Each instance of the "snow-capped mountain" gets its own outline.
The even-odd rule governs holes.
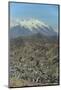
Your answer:
[[[22,20],[10,21],[10,28],[9,32],[10,38],[15,38],[21,36],[25,36],[39,33],[46,36],[52,36],[56,35],[56,33],[51,26],[48,25],[36,19],[25,19],[27,20]]]

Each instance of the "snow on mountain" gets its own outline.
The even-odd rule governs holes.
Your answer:
[[[56,33],[51,26],[50,26],[46,24],[41,21],[40,21],[37,19],[31,18],[33,19],[28,19],[24,20],[26,19],[20,20],[18,20],[14,21],[16,20],[11,20],[10,23],[10,32],[9,30],[10,34],[10,37],[16,37],[24,35],[29,35],[38,33],[42,33],[41,34],[49,36],[50,35],[55,35]]]
[[[49,26],[40,21],[36,19],[30,18],[32,19],[28,19],[24,20],[26,19],[20,20],[12,20],[10,23],[10,27],[13,27],[19,25],[26,28],[30,29],[32,32],[33,28],[37,29],[39,25],[40,28],[41,27],[46,26],[47,27]]]

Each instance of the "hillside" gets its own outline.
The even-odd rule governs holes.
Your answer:
[[[45,85],[57,85],[59,81],[58,68],[59,61],[57,60],[59,60],[58,55],[58,39],[56,38],[52,39],[54,38],[50,37],[49,38],[38,33],[39,34],[35,34],[30,36],[21,36],[17,38],[11,39],[10,40],[10,44],[9,61],[10,63],[9,68],[10,80],[9,84],[10,82],[10,87],[14,87],[27,86],[31,86],[36,85],[34,86]]]

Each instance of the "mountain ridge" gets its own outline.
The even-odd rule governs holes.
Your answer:
[[[28,19],[30,20],[25,20],[14,22],[13,25],[10,25],[10,31],[9,32],[10,38],[15,38],[21,36],[26,36],[34,34],[41,33],[42,35],[49,36],[55,36],[57,34],[51,26],[49,26],[42,22],[36,19],[37,20],[33,19]]]

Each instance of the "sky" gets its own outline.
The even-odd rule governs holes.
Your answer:
[[[57,31],[58,29],[58,5],[54,5],[40,4],[36,4],[22,3],[12,3],[11,1],[10,6],[10,18],[15,19],[20,19],[18,20],[23,19],[31,18],[40,19],[38,20],[42,21],[51,26]]]

